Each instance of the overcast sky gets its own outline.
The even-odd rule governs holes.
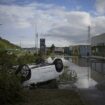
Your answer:
[[[21,40],[22,47],[31,47],[35,46],[35,33],[38,32],[39,36],[39,38],[46,38],[46,44],[47,46],[51,46],[51,44],[55,44],[55,46],[69,46],[69,45],[85,43],[87,39],[87,32],[88,28],[87,28],[90,24],[91,28],[91,36],[94,36],[105,32],[105,0],[0,0],[0,25],[0,34],[3,38],[7,39],[13,43],[17,44],[19,45]]]

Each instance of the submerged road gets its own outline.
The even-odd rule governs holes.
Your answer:
[[[91,72],[90,67],[81,67],[71,62],[70,63],[69,69],[72,70],[74,70],[77,74],[77,82],[74,84],[79,88],[90,88],[96,85],[98,83],[92,79],[91,76]]]
[[[70,63],[69,69],[72,70],[74,70],[77,74],[77,79],[78,77],[76,84],[75,82],[75,86],[78,88],[82,101],[83,99],[84,104],[89,105],[105,105],[105,88],[103,91],[96,88],[97,82],[91,78],[91,72],[90,67],[81,67],[71,62]]]
[[[82,65],[82,67],[76,64],[72,63],[72,61],[70,58],[69,63],[69,70],[72,70],[76,72],[77,76],[77,80],[74,84],[70,83],[69,82],[61,85],[60,89],[74,89],[78,90],[79,93],[81,98],[85,105],[105,105],[105,88],[103,91],[96,88],[96,86],[98,83],[94,80],[91,78],[91,72],[90,67],[83,67]]]

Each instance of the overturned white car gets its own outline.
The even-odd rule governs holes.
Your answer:
[[[58,58],[54,60],[53,63],[49,64],[50,63],[46,63],[37,65],[20,65],[17,70],[16,73],[16,75],[20,75],[23,83],[23,86],[30,86],[34,84],[35,85],[39,83],[45,82],[51,80],[55,79],[60,76],[63,72],[63,63],[61,59]]]

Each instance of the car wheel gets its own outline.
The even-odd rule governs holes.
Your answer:
[[[22,65],[19,65],[19,66],[16,71],[16,75],[19,75],[21,78],[22,82],[30,79],[31,77],[31,69],[27,66],[29,65],[24,65],[26,64]]]
[[[55,67],[57,72],[61,72],[63,69],[63,63],[61,59],[55,59],[53,63],[55,64]]]

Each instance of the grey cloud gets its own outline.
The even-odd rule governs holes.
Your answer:
[[[92,30],[91,28],[92,32],[91,35],[92,33],[92,36],[98,35],[104,33],[105,33],[105,16],[97,16],[99,17],[92,18],[92,24],[93,22],[92,26]]]
[[[17,0],[0,0],[0,4],[10,4],[14,2],[15,1]]]
[[[35,30],[35,24],[37,27],[37,31],[39,34],[39,38],[43,37],[46,38],[47,44],[48,45],[52,44],[50,43],[54,43],[57,45],[63,46],[78,43],[85,43],[87,38],[87,29],[88,25],[91,25],[92,29],[93,35],[98,34],[96,33],[101,34],[103,31],[104,33],[105,25],[104,27],[105,20],[105,16],[99,16],[95,17],[91,16],[88,12],[78,11],[68,11],[64,8],[62,7],[54,6],[54,8],[52,8],[52,5],[44,4],[43,4],[34,3],[30,4],[22,6],[16,5],[8,6],[0,5],[0,22],[1,22],[5,25],[2,27],[4,27],[6,34],[6,38],[9,39],[13,42],[19,43],[19,40],[23,40],[23,47],[26,46],[34,46]],[[14,35],[14,37],[11,36],[11,39],[10,38],[8,35],[9,34]],[[25,38],[21,39],[23,35],[23,37]]]
[[[100,14],[105,14],[105,0],[96,0],[96,4],[95,4],[97,12]]]

